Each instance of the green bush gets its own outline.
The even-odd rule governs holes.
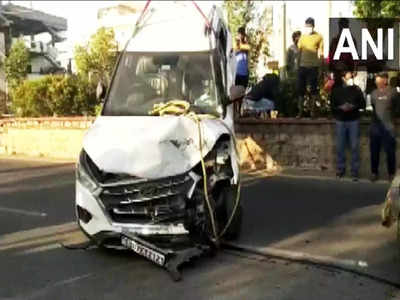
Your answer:
[[[292,76],[280,82],[280,91],[278,99],[275,103],[276,104],[276,108],[279,112],[279,117],[292,117],[296,116],[297,112],[297,108],[296,83],[296,78]]]
[[[47,116],[52,115],[51,109],[48,100],[49,98],[48,93],[48,89],[50,78],[46,77],[40,80],[26,81],[22,82],[21,84],[12,90],[11,95],[13,100],[12,103],[12,110],[16,116],[21,117],[34,117]]]
[[[96,115],[95,107],[97,103],[95,92],[95,85],[89,82],[85,77],[78,76],[49,75],[39,79],[33,80],[26,80],[12,91],[12,108],[15,115],[21,117],[61,116],[92,115]]]
[[[282,80],[280,84],[280,91],[278,100],[276,102],[276,108],[279,112],[279,117],[296,117],[298,110],[298,98],[296,89],[297,83],[297,75],[293,73],[291,77],[290,75],[287,79]],[[319,117],[328,117],[331,115],[330,111],[329,98],[329,94],[323,89],[325,81],[324,82],[323,76],[319,76],[319,90],[320,92],[318,100],[316,104],[316,112]],[[308,106],[307,101],[308,97],[306,95],[304,109],[307,115],[308,113]]]

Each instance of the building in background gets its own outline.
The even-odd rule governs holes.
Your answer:
[[[270,51],[269,62],[275,62],[282,69],[286,64],[286,55],[287,49],[292,43],[292,33],[298,30],[303,31],[305,19],[312,16],[315,20],[315,30],[324,36],[324,55],[327,56],[329,48],[329,18],[347,17],[348,18],[354,17],[353,14],[354,7],[351,1],[330,1],[261,1],[257,3],[260,11],[268,8],[272,11],[270,23],[272,24],[272,30],[268,37]],[[265,66],[259,65],[258,72],[260,76],[272,70],[263,69]]]
[[[21,6],[15,5],[10,3],[4,4],[0,3],[0,56],[4,64],[4,58],[9,52],[13,43],[19,38],[23,38],[30,53],[30,62],[28,72],[28,78],[34,78],[46,74],[57,73],[66,71],[61,66],[58,60],[58,53],[56,44],[65,40],[63,33],[67,30],[67,20],[63,18],[44,13],[40,11]],[[0,69],[0,97],[3,96],[0,106],[0,110],[4,112],[4,98],[7,92],[4,68]]]
[[[115,36],[118,46],[118,50],[121,51],[131,36],[134,30],[135,24],[141,12],[144,7],[143,3],[134,3],[126,2],[128,3],[114,5],[107,7],[99,9],[97,15],[98,23],[98,27],[112,28],[114,30]]]
[[[31,58],[29,68],[29,74],[30,78],[46,74],[61,72],[64,70],[61,66],[58,60],[58,51],[55,44],[65,41],[65,35],[63,34],[67,29],[67,23],[66,19],[48,14],[25,7],[12,4],[1,5],[0,14],[9,22],[8,29],[2,32],[5,34],[5,49],[7,53],[16,39],[23,38],[30,53]]]

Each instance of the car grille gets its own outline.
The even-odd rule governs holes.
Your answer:
[[[157,223],[182,219],[185,215],[186,194],[194,182],[189,175],[185,175],[178,176],[148,181],[139,181],[131,183],[127,182],[115,183],[111,185],[105,185],[100,195],[100,199],[113,222],[124,223],[136,223],[140,224]]]

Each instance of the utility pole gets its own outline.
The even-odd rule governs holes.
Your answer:
[[[328,18],[331,18],[332,14],[332,1],[330,0],[328,0]]]
[[[287,36],[286,18],[286,1],[284,1],[283,4],[283,38],[283,48],[285,54],[287,46],[286,42]],[[284,55],[283,62],[284,66],[286,66],[286,55]]]
[[[282,33],[282,41],[281,48],[282,46],[281,53],[281,60],[282,64],[280,67],[283,71],[286,66],[286,58],[287,40],[286,42],[287,36],[286,17],[286,1],[283,1],[282,8],[282,19],[281,23]],[[279,72],[281,73],[281,78],[284,73],[285,72],[283,72]]]

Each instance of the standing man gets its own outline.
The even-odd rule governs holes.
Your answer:
[[[235,85],[242,86],[246,89],[248,84],[249,79],[248,58],[249,53],[250,49],[250,45],[248,43],[248,39],[244,27],[240,27],[238,30],[238,34],[236,38],[236,60],[237,64],[236,71]]]
[[[236,39],[236,48],[235,46],[236,54],[236,69],[235,86],[243,86],[245,90],[248,86],[249,78],[248,59],[250,47],[246,33],[244,27],[239,27]],[[235,108],[237,115],[240,115],[241,106],[241,102],[237,102]]]
[[[364,96],[360,88],[354,84],[353,72],[348,71],[343,73],[339,78],[335,78],[335,83],[332,89],[330,102],[333,115],[336,120],[337,174],[336,172],[337,178],[341,178],[345,175],[346,159],[345,152],[347,141],[349,141],[351,152],[351,174],[354,181],[358,181],[360,162],[360,151],[359,149],[360,133],[359,121],[360,115],[359,109],[365,109],[366,104],[365,101]]]
[[[292,35],[293,44],[288,48],[287,55],[287,72],[289,77],[293,77],[291,75],[296,72],[298,71],[298,59],[299,55],[298,42],[300,38],[301,34],[301,31],[294,31]]]
[[[306,93],[307,84],[310,84],[311,88],[310,111],[311,117],[315,117],[315,105],[318,95],[318,82],[319,68],[321,67],[323,59],[323,37],[314,30],[315,22],[313,18],[308,18],[305,22],[304,34],[300,38],[298,43],[299,53],[298,87],[298,118],[302,117],[303,111],[304,97]]]
[[[387,168],[390,182],[394,178],[396,167],[396,145],[395,132],[393,120],[394,114],[397,110],[399,106],[399,95],[396,90],[388,86],[388,74],[385,72],[381,72],[376,75],[375,82],[377,88],[371,92],[371,102],[373,109],[373,119],[370,130],[371,171],[372,172],[371,181],[376,181],[379,177],[379,170],[378,172],[381,146],[383,146],[386,153],[387,163]]]

